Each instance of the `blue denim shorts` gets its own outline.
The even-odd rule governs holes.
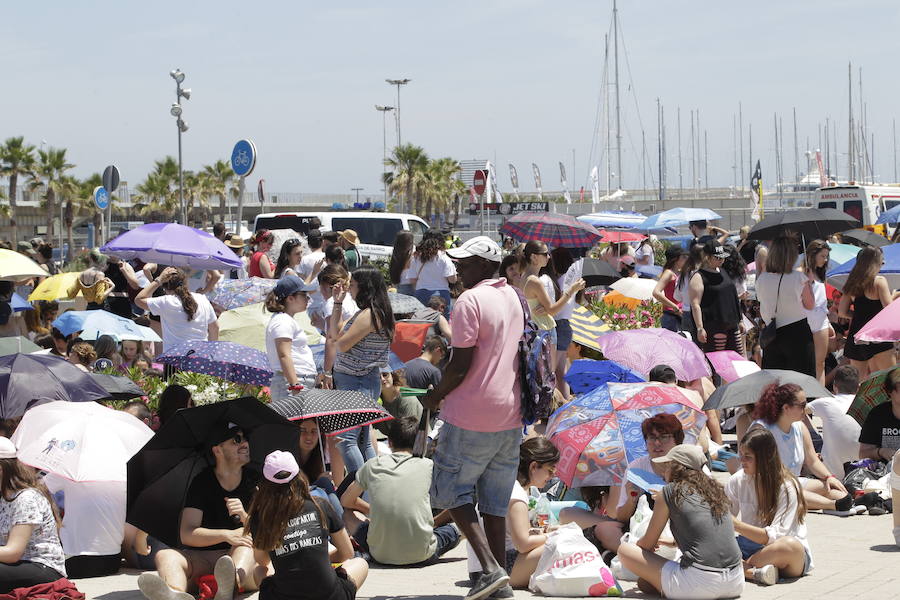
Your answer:
[[[440,431],[433,459],[433,474],[430,492],[432,508],[450,509],[477,502],[479,513],[502,517],[506,515],[519,464],[519,447],[522,440],[522,428],[494,432],[478,432],[466,430],[445,422]]]
[[[560,319],[556,321],[556,331],[557,335],[556,346],[556,350],[564,352],[568,350],[573,338],[573,331],[569,319]]]
[[[749,539],[742,535],[738,535],[736,539],[744,560],[748,560],[753,555],[765,546]],[[808,550],[805,550],[804,564],[802,576],[808,574],[810,570],[811,562],[812,558]]]

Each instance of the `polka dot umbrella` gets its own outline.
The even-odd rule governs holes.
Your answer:
[[[273,374],[269,367],[265,353],[233,342],[195,340],[178,344],[170,348],[157,358],[158,362],[172,366],[176,369],[215,376],[232,382],[263,386],[268,385]]]
[[[362,392],[345,390],[307,389],[296,395],[274,401],[268,404],[269,408],[291,421],[317,418],[320,430],[327,435],[334,435],[361,426],[385,421],[394,418],[371,398]]]

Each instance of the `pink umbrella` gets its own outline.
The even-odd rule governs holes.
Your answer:
[[[856,341],[871,342],[891,342],[900,340],[900,299],[897,299],[884,308],[855,334],[854,338]]]
[[[626,366],[643,375],[647,375],[654,366],[664,364],[671,366],[679,380],[689,381],[712,375],[703,353],[694,342],[681,335],[663,328],[645,328],[610,332],[600,336],[597,340],[605,358]]]
[[[760,371],[760,367],[755,363],[746,359],[740,355],[733,351],[718,351],[706,353],[706,355],[715,370],[725,382],[729,383],[751,373]]]

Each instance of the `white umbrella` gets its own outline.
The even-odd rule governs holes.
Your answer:
[[[94,402],[78,403],[57,401],[30,408],[25,414],[11,439],[17,448],[19,460],[33,467],[73,481],[126,481],[126,463],[153,435],[153,431],[138,419],[129,414],[108,408]]]
[[[656,280],[632,277],[624,277],[610,284],[610,288],[619,292],[626,297],[639,300],[649,300],[653,299],[653,291],[656,285]]]

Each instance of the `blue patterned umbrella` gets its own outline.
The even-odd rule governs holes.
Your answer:
[[[233,382],[255,385],[268,385],[273,374],[269,367],[266,354],[258,350],[231,342],[194,340],[175,345],[157,358],[158,362],[170,365],[180,370],[211,375]]]
[[[241,307],[262,302],[277,283],[277,279],[272,279],[256,277],[252,277],[248,279],[226,279],[219,282],[213,291],[207,294],[209,301],[222,307],[223,310],[230,310]]]
[[[573,393],[580,394],[589,392],[606,383],[613,382],[631,383],[636,382],[644,382],[645,380],[642,376],[628,368],[607,360],[601,361],[586,359],[581,359],[573,362],[566,374],[565,379],[570,386]]]

